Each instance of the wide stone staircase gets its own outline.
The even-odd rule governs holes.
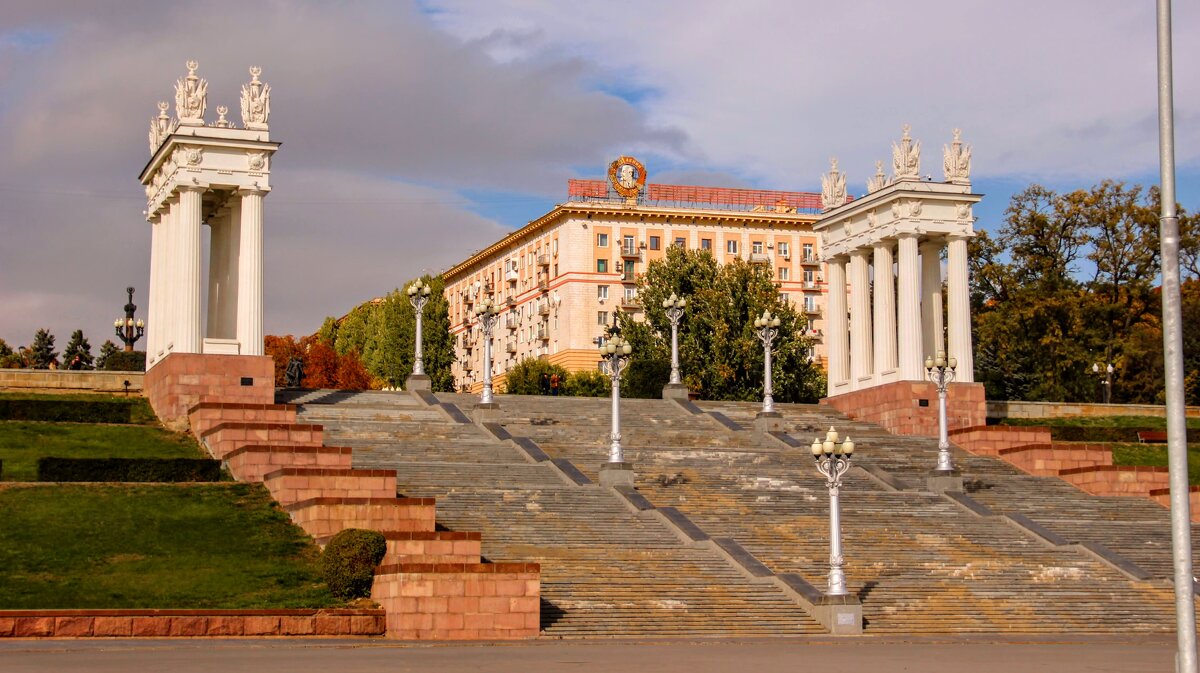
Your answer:
[[[283,400],[299,405],[298,420],[323,426],[327,443],[353,447],[353,467],[395,469],[401,495],[437,498],[439,524],[453,530],[481,531],[483,557],[496,563],[516,559],[540,563],[543,635],[552,637],[759,636],[815,634],[824,631],[793,599],[772,585],[753,582],[713,551],[683,542],[668,525],[652,513],[634,511],[610,490],[575,482],[549,462],[534,463],[522,452],[440,406],[427,406],[411,395],[366,392],[351,396],[326,391],[294,395],[280,394]]]
[[[777,583],[753,581],[741,567],[680,531],[692,523],[709,538],[733,541],[778,577],[792,575],[823,589],[828,559],[828,493],[806,447],[832,425],[859,445],[842,491],[843,540],[850,591],[862,599],[865,633],[1076,632],[1166,632],[1174,628],[1168,512],[1148,499],[1091,496],[1056,478],[1031,476],[998,459],[954,450],[955,462],[966,478],[966,495],[942,496],[924,491],[924,477],[936,460],[936,440],[896,436],[820,405],[776,405],[783,415],[784,431],[774,436],[751,431],[757,404],[622,400],[622,443],[637,472],[637,494],[649,501],[639,508],[625,495],[595,485],[601,463],[607,458],[610,411],[608,399],[501,396],[496,423],[485,428],[468,421],[476,398],[449,393],[426,399],[406,394],[314,392],[280,398],[299,405],[298,422],[323,425],[327,444],[352,447],[354,467],[396,469],[400,494],[438,499],[438,520],[451,529],[483,531],[483,555],[492,560],[518,559],[541,562],[544,634],[554,636],[727,635],[787,635],[823,631]],[[684,523],[662,515],[673,509],[684,515]]]

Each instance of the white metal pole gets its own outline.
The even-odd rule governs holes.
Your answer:
[[[1190,513],[1183,362],[1179,259],[1180,236],[1176,207],[1173,125],[1173,89],[1170,0],[1157,0],[1158,105],[1161,188],[1160,236],[1162,275],[1163,329],[1172,540],[1177,627],[1176,671],[1180,673],[1197,673],[1197,653],[1191,546]]]

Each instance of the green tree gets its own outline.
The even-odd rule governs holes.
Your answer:
[[[57,365],[57,357],[58,353],[54,351],[55,338],[47,329],[41,328],[35,334],[34,340],[28,350],[28,358],[32,367],[36,369],[48,369],[53,364]]]
[[[316,335],[322,341],[332,346],[336,343],[338,330],[338,323],[336,319],[332,317],[326,317]]]
[[[85,337],[82,330],[75,330],[72,334],[71,338],[63,353],[63,362],[67,368],[74,369],[89,370],[93,369],[93,358],[89,341]],[[78,357],[78,363],[75,362]]]
[[[7,343],[0,339],[0,368],[20,368],[24,366],[22,359]]]
[[[563,394],[570,396],[583,397],[602,397],[611,395],[611,382],[609,377],[596,370],[582,370],[570,374],[563,388]]]
[[[629,371],[642,370],[640,387],[649,388],[661,378],[662,362],[669,362],[670,325],[661,303],[672,293],[688,298],[688,306],[679,330],[681,373],[689,389],[706,399],[751,400],[762,398],[764,351],[753,329],[753,320],[766,309],[780,317],[781,327],[775,342],[772,373],[775,399],[782,402],[811,402],[824,395],[824,374],[808,360],[813,342],[803,334],[808,320],[780,298],[768,267],[737,260],[720,266],[709,251],[671,247],[663,259],[651,262],[639,282],[639,297],[642,302],[645,320],[637,323],[625,314],[620,317],[621,330],[635,349]]]
[[[112,355],[118,352],[118,349],[114,343],[110,340],[106,340],[101,346],[99,354],[96,358],[94,364],[96,369],[101,370],[106,369],[106,362]]]
[[[565,383],[568,378],[568,373],[563,367],[535,357],[529,357],[519,362],[505,373],[505,392],[509,394],[532,395],[549,394],[549,391],[542,388],[542,376],[558,375],[560,381]]]

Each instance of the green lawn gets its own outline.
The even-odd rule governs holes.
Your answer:
[[[0,399],[31,399],[103,401],[126,401],[132,403],[131,416],[131,422],[135,424],[156,426],[160,425],[147,399],[139,395],[135,394],[129,396],[119,395],[83,393],[53,394],[45,394],[17,392],[0,393]]]
[[[341,604],[326,589],[316,568],[318,549],[273,503],[267,491],[258,484],[193,485],[0,487],[0,609],[178,608],[207,609],[325,607]]]
[[[1114,464],[1121,465],[1168,467],[1167,448],[1166,444],[1112,443]],[[1200,444],[1188,444],[1188,460],[1189,482],[1193,485],[1200,485]]]
[[[1009,418],[998,420],[999,425],[1037,426],[1104,427],[1139,428],[1166,430],[1166,422],[1165,417],[1153,416],[1104,416],[1090,417],[1024,418]],[[1187,427],[1191,429],[1200,429],[1200,418],[1187,418]]]
[[[206,454],[190,436],[143,425],[96,425],[76,423],[54,423],[19,421],[0,421],[0,459],[3,463],[3,479],[7,481],[32,481],[36,479],[36,460],[44,456],[71,458],[93,457],[100,458],[116,457],[133,458],[206,458]]]

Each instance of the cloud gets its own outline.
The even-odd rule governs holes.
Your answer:
[[[149,235],[136,176],[147,160],[146,130],[157,100],[173,101],[173,85],[188,58],[200,61],[199,74],[209,80],[209,121],[219,103],[228,105],[236,122],[238,93],[249,65],[260,65],[273,88],[271,136],[284,144],[273,166],[274,191],[266,201],[266,330],[304,334],[317,328],[323,315],[344,313],[357,301],[385,292],[426,269],[438,271],[502,235],[502,226],[473,212],[460,189],[557,197],[576,164],[604,164],[615,145],[629,141],[670,153],[687,142],[680,131],[649,123],[645,114],[625,100],[589,87],[592,66],[579,58],[504,64],[436,29],[422,13],[408,3],[364,2],[330,6],[314,2],[117,3],[102,13],[76,3],[31,3],[0,18],[0,277],[0,338],[25,344],[39,325],[63,335],[80,326],[99,344],[123,304],[126,285],[138,287],[138,304],[146,305]]]
[[[656,91],[642,104],[652,122],[685,131],[697,155],[712,166],[736,171],[768,186],[811,190],[833,154],[857,185],[873,173],[874,159],[890,158],[889,147],[907,121],[924,144],[923,171],[940,173],[940,150],[956,125],[975,146],[975,175],[1097,178],[1128,175],[1157,166],[1155,20],[1153,4],[1106,0],[984,2],[955,0],[921,2],[785,3],[752,0],[736,3],[708,0],[647,3],[630,13],[611,3],[564,4],[547,0],[494,1],[432,0],[434,21],[461,39],[483,45],[501,62],[577,57],[603,65],[608,80]],[[1174,21],[1178,152],[1181,163],[1200,160],[1200,90],[1193,66],[1200,61],[1200,45],[1186,37],[1200,31],[1200,8],[1176,2]],[[520,34],[519,41],[498,38]]]

